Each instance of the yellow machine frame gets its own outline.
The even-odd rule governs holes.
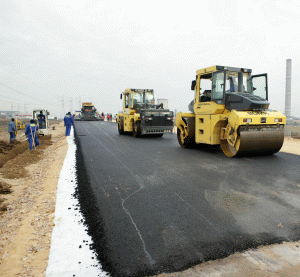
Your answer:
[[[197,71],[197,77],[194,90],[194,113],[185,113],[179,112],[176,117],[176,125],[181,135],[181,146],[184,147],[184,139],[192,139],[194,143],[201,144],[199,143],[214,145],[222,144],[222,141],[227,140],[232,147],[239,148],[239,137],[238,130],[240,126],[272,125],[277,126],[286,124],[286,117],[281,112],[275,111],[242,111],[232,110],[230,111],[225,108],[225,104],[219,104],[213,101],[205,102],[200,102],[200,92],[201,76],[220,71],[220,66],[214,66],[202,69]],[[266,117],[266,122],[262,124],[261,121],[261,117]],[[229,153],[223,150],[226,155],[231,157],[236,156]],[[246,71],[243,74],[246,78],[250,73]],[[251,122],[244,122],[244,119],[251,119]],[[281,119],[281,122],[276,122],[276,119]]]
[[[129,100],[129,99],[133,99],[134,93],[135,92],[128,88],[124,91],[123,111],[118,113],[117,118],[117,123],[120,124],[121,124],[121,120],[123,120],[124,124],[123,123],[124,132],[132,132],[133,130],[133,123],[139,120],[140,120],[140,114],[135,111],[137,110],[133,109],[134,102]],[[128,106],[126,106],[126,97],[128,98]],[[129,105],[130,102],[131,102],[131,105]]]

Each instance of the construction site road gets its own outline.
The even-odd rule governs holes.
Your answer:
[[[109,272],[112,276],[147,276],[167,272],[180,271],[202,262],[226,257],[235,252],[284,241],[296,241],[300,239],[300,205],[299,196],[300,176],[299,172],[300,156],[281,152],[271,156],[251,156],[231,159],[225,156],[219,147],[209,147],[205,149],[186,149],[180,148],[175,134],[166,134],[162,137],[145,136],[140,138],[135,138],[129,135],[118,135],[116,124],[111,122],[76,122],[75,127],[77,150],[77,166],[79,199],[89,232],[93,239],[95,248],[104,270]]]

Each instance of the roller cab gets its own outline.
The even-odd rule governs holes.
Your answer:
[[[267,74],[251,75],[252,69],[239,68],[220,66],[215,66],[203,69],[197,71],[196,80],[192,81],[192,89],[194,92],[194,98],[189,107],[190,113],[178,113],[176,117],[177,134],[179,143],[182,147],[188,147],[194,144],[201,144],[220,145],[225,155],[232,157],[239,155],[250,154],[273,154],[277,152],[281,149],[284,138],[284,127],[286,123],[286,118],[281,112],[269,110]]]

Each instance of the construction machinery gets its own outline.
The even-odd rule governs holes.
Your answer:
[[[37,109],[33,110],[33,120],[34,120],[37,125],[38,123],[39,130],[38,128],[37,134],[43,136],[47,136],[49,132],[49,122],[48,117],[50,114],[50,112],[48,110],[44,109]],[[40,118],[41,113],[44,117],[42,118]]]
[[[152,134],[158,136],[162,136],[166,132],[172,132],[173,128],[173,112],[163,108],[163,104],[157,105],[154,104],[154,93],[153,89],[131,89],[127,88],[121,95],[120,98],[123,99],[123,111],[118,113],[117,117],[118,129],[120,135],[124,134],[124,132],[132,132],[133,136],[136,137],[147,134]]]
[[[16,118],[15,119],[16,129],[19,130],[24,129],[25,131],[26,126],[20,119]]]
[[[97,109],[95,107],[92,103],[93,102],[82,102],[81,116],[80,120],[85,121],[93,121],[100,120],[97,113]]]
[[[196,80],[192,81],[191,89],[194,91],[194,100],[189,104],[190,113],[185,113],[179,112],[176,116],[177,136],[180,146],[184,148],[191,147],[196,144],[205,145],[221,145],[222,150],[227,157],[234,157],[238,155],[253,154],[267,155],[276,153],[281,149],[284,139],[284,127],[286,123],[286,117],[281,112],[269,110],[267,74],[251,75],[252,71],[251,69],[222,66],[214,66],[198,70],[196,74]]]

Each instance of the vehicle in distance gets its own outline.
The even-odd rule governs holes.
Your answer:
[[[172,132],[173,128],[173,112],[168,109],[164,109],[162,104],[155,106],[154,93],[153,89],[131,89],[127,88],[121,95],[120,98],[123,99],[123,111],[118,113],[117,117],[118,129],[120,135],[124,134],[124,132],[132,132],[134,137],[138,137],[142,135],[149,134],[158,136],[162,136],[166,132]]]
[[[100,120],[97,113],[97,109],[95,107],[92,103],[93,102],[82,102],[82,106],[80,118],[81,121],[93,121]]]

